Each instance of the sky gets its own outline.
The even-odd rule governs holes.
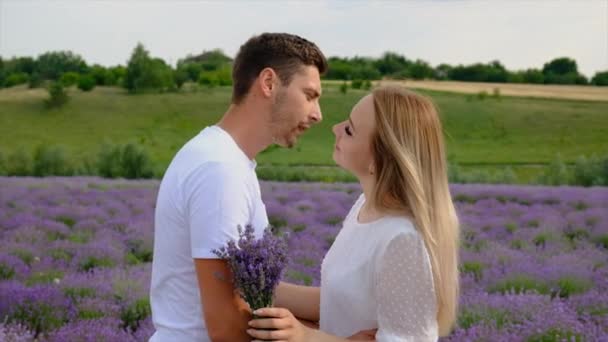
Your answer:
[[[69,50],[82,56],[88,63],[109,66],[126,63],[135,45],[141,41],[153,57],[160,57],[172,65],[185,56],[217,48],[234,57],[240,45],[253,35],[265,32],[287,32],[299,35],[316,43],[327,56],[352,57],[356,56],[379,57],[386,51],[396,52],[412,60],[421,59],[435,66],[445,62],[452,65],[482,63],[498,60],[510,71],[541,67],[554,58],[565,56],[576,59],[580,72],[589,77],[600,71],[608,70],[608,0],[457,0],[381,1],[345,0],[308,1],[252,0],[248,1],[142,0],[103,1],[81,0],[0,0],[0,56],[6,59],[15,56],[35,56],[48,51]]]

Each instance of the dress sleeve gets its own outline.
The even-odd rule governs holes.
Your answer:
[[[417,233],[401,233],[391,240],[380,259],[376,280],[376,285],[378,329],[375,339],[379,342],[428,341],[436,341],[438,337],[436,300],[431,266],[429,257],[423,241]]]

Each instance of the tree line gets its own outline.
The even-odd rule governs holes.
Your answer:
[[[55,51],[43,53],[37,57],[15,57],[8,59],[0,58],[0,87],[10,87],[26,83],[31,88],[45,86],[57,89],[75,85],[83,91],[88,91],[97,86],[122,86],[132,93],[151,91],[174,91],[179,89],[187,82],[195,82],[205,86],[224,86],[232,84],[231,71],[232,59],[218,49],[206,51],[198,55],[189,55],[179,60],[174,68],[161,58],[153,57],[140,42],[134,49],[126,65],[107,67],[96,64],[89,66],[82,57],[70,51]],[[360,57],[345,58],[341,57],[332,57],[328,58],[329,70],[322,78],[330,80],[360,81],[386,79],[446,80],[476,82],[521,83],[536,84],[570,84],[608,86],[608,71],[597,72],[590,80],[579,72],[576,60],[566,57],[558,57],[546,63],[540,68],[512,71],[508,70],[498,61],[465,65],[441,64],[435,67],[420,59],[414,60],[393,52],[386,52],[380,58]]]

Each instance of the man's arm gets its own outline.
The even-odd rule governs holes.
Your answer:
[[[209,336],[213,342],[247,342],[251,341],[251,337],[245,332],[248,327],[248,321],[252,318],[250,310],[246,303],[233,288],[232,281],[232,274],[226,261],[219,259],[194,259],[194,262],[200,291],[204,317]]]
[[[281,307],[289,309],[295,317],[313,322],[318,322],[320,315],[320,288],[318,287],[296,285],[284,282],[280,282],[276,289],[274,301],[273,305],[277,307]]]

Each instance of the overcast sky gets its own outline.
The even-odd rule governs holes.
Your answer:
[[[466,64],[499,60],[510,70],[538,68],[555,57],[566,56],[576,59],[581,73],[590,76],[601,70],[608,70],[608,0],[528,0],[501,0],[339,1],[259,1],[130,0],[114,1],[68,0],[0,0],[0,56],[7,58],[15,56],[34,56],[50,50],[70,50],[82,56],[89,64],[98,63],[107,66],[126,63],[132,50],[138,41],[143,43],[153,56],[162,58],[171,64],[188,55],[219,47],[232,57],[244,41],[256,33],[275,31],[295,33],[316,42],[327,56],[363,56],[378,57],[385,51],[394,51],[412,59],[422,59],[435,66],[441,63]]]

